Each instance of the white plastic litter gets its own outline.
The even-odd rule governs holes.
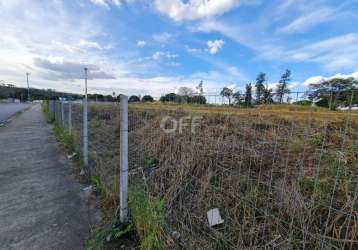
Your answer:
[[[67,156],[69,160],[70,159],[71,159],[77,155],[78,154],[74,153],[72,154]]]
[[[86,187],[85,187],[81,189],[82,192],[85,197],[89,197],[91,195],[92,191],[92,186],[91,185]]]
[[[173,231],[172,233],[172,237],[177,240],[181,237],[180,233],[176,231]]]
[[[224,220],[221,218],[220,213],[218,208],[216,208],[209,210],[207,213],[207,215],[209,224],[211,227],[224,223]]]

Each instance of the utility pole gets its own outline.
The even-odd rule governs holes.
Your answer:
[[[29,74],[31,73],[27,72],[26,73],[27,82],[28,94],[28,102],[30,102],[31,101],[30,96],[29,80]]]

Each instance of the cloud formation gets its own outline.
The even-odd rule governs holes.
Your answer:
[[[303,85],[306,87],[311,86],[309,85],[319,84],[325,81],[337,78],[341,78],[345,79],[349,78],[353,78],[357,80],[358,80],[358,71],[357,71],[350,74],[342,74],[340,73],[330,76],[331,77],[317,76],[310,77],[304,81]]]
[[[358,33],[349,33],[342,35],[333,37],[317,42],[304,46],[300,48],[287,51],[284,56],[294,61],[306,62],[309,61],[321,64],[328,70],[351,69],[358,67]]]
[[[137,46],[141,48],[144,48],[146,46],[146,42],[141,40],[140,39],[137,43]]]
[[[167,32],[162,32],[164,33],[154,34],[153,36],[153,40],[157,42],[162,44],[166,44],[174,40],[174,36],[171,34]]]
[[[215,16],[220,15],[238,6],[240,2],[239,0],[190,0],[186,1],[178,0],[154,0],[154,5],[158,12],[169,17],[175,21],[195,20],[205,18],[209,18]]]
[[[212,41],[210,40],[207,42],[208,50],[210,54],[215,54],[219,52],[223,47],[225,43],[224,41],[220,39],[221,40],[216,40]]]
[[[34,58],[34,65],[42,69],[46,70],[45,74],[49,79],[49,75],[52,75],[51,79],[56,80],[75,80],[84,78],[84,67],[88,68],[88,79],[117,79],[113,74],[107,73],[103,71],[97,66],[92,64],[88,64],[77,62],[64,61],[63,59],[55,60],[40,58]]]
[[[168,52],[157,51],[152,55],[152,59],[158,61],[159,61],[163,58],[165,58],[169,60],[171,60],[176,58],[179,56],[176,54],[172,54]]]
[[[103,7],[110,8],[111,5],[116,5],[114,6],[120,7],[121,5],[121,1],[119,0],[90,0],[93,4]]]
[[[335,14],[334,10],[329,8],[323,8],[311,12],[309,13],[304,13],[290,23],[285,26],[278,29],[279,32],[288,33],[293,33],[304,32],[315,26],[319,24],[330,20],[334,18],[334,14]]]

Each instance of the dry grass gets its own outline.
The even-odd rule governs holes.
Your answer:
[[[203,249],[239,249],[268,248],[289,249],[341,248],[353,249],[358,246],[358,204],[357,200],[358,170],[358,113],[331,112],[326,110],[295,106],[269,106],[256,109],[240,109],[231,107],[178,105],[170,104],[156,104],[131,104],[129,113],[130,129],[129,144],[131,180],[141,180],[151,196],[165,201],[165,226],[162,239],[168,248]],[[112,105],[90,105],[90,153],[96,172],[104,186],[108,188],[109,200],[108,209],[117,206],[119,149],[119,108]],[[168,115],[178,118],[199,113],[203,118],[195,134],[187,130],[182,133],[165,134],[160,128],[162,117]],[[217,206],[226,222],[217,228],[210,228],[207,223],[206,211]],[[172,231],[178,231],[182,237],[178,240],[169,237]]]

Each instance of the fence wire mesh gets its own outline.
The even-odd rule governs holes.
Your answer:
[[[129,180],[132,185],[139,182],[144,185],[149,196],[165,202],[165,218],[161,237],[167,249],[256,249],[260,248],[289,249],[355,249],[358,245],[358,112],[335,112],[320,108],[271,106],[252,109],[237,109],[226,106],[165,104],[156,102],[152,103],[134,103],[129,105]],[[118,102],[108,103],[89,103],[88,111],[89,129],[89,162],[93,176],[100,184],[111,201],[107,208],[113,212],[118,205],[120,148],[120,111]],[[49,107],[57,121],[72,129],[76,149],[81,153],[82,147],[83,108],[81,103],[70,103],[50,102]],[[207,211],[217,207],[224,222],[214,226],[209,226]],[[72,125],[69,125],[69,109],[71,105]],[[173,232],[177,232],[181,237],[173,237]]]

